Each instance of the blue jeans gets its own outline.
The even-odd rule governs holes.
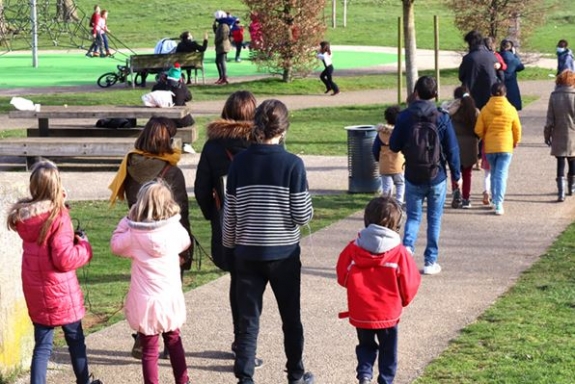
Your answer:
[[[497,206],[503,203],[506,190],[508,173],[513,154],[511,153],[487,153],[486,157],[489,163],[491,171],[491,194],[493,203]]]
[[[267,261],[254,261],[236,257],[235,262],[236,283],[235,284],[239,318],[238,332],[235,338],[236,344],[236,357],[234,367],[234,373],[240,383],[253,384],[254,366],[259,328],[259,321],[263,306],[263,295],[267,285],[269,283],[275,296],[282,321],[282,327],[284,338],[284,351],[287,359],[286,368],[288,381],[298,381],[304,374],[304,367],[302,359],[304,343],[303,327],[301,321],[300,297],[301,279],[301,270],[300,251],[299,246],[289,258]]]
[[[397,325],[393,327],[382,329],[365,329],[357,328],[357,332],[359,343],[356,348],[356,353],[358,361],[357,372],[357,379],[368,378],[373,378],[373,367],[377,356],[378,364],[379,374],[377,380],[377,384],[392,384],[396,373],[397,361],[398,328]]]
[[[396,189],[395,192],[395,199],[402,203],[404,199],[405,185],[404,177],[403,173],[399,173],[395,174],[381,174],[382,186],[382,194],[386,195],[387,194],[391,194],[394,184]]]
[[[405,196],[407,220],[405,226],[403,244],[414,252],[422,215],[424,199],[427,199],[427,244],[424,253],[424,257],[425,265],[431,265],[437,261],[438,253],[438,244],[441,227],[441,222],[444,204],[446,197],[446,190],[447,181],[445,180],[436,185],[424,184],[426,185],[415,185],[406,180],[406,187]]]
[[[53,345],[54,327],[42,325],[34,323],[34,333],[35,343],[32,360],[31,369],[31,384],[46,384],[47,367],[49,358],[52,352]],[[87,384],[89,381],[89,376],[86,349],[84,336],[81,321],[78,321],[73,323],[62,326],[66,342],[68,346],[73,370],[76,377],[76,384]]]

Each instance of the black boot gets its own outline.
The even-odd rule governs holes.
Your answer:
[[[555,180],[557,181],[558,193],[558,197],[557,201],[560,202],[566,201],[565,200],[565,177],[559,177]]]
[[[572,196],[574,189],[574,185],[575,175],[568,175],[567,178],[567,194],[568,196]]]

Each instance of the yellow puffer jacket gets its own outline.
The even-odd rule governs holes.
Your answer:
[[[483,142],[483,150],[487,153],[512,153],[513,149],[521,140],[521,125],[517,111],[508,101],[505,96],[492,96],[479,114],[475,127],[475,132]]]

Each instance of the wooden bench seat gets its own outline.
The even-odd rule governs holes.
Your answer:
[[[198,70],[201,71],[202,80],[202,84],[205,84],[205,79],[203,62],[204,58],[204,52],[193,52],[191,53],[154,54],[145,54],[131,55],[128,62],[132,79],[134,79],[136,73],[156,74],[169,69],[175,62],[179,63],[182,70],[189,69],[194,69],[194,80],[197,85],[198,81]],[[132,86],[135,87],[135,81],[132,81]]]
[[[102,128],[91,126],[63,125],[59,125],[50,127],[50,137],[87,137],[91,138],[95,137],[114,138],[124,138],[128,137],[133,138],[137,138],[143,129],[143,127],[125,128],[111,129],[113,128]],[[185,143],[193,143],[197,140],[198,136],[197,128],[194,126],[177,128],[176,138],[180,138]],[[36,127],[32,127],[26,129],[27,137],[40,137],[40,130]]]

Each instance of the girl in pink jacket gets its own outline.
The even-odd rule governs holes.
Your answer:
[[[65,204],[65,193],[56,164],[49,161],[42,161],[35,164],[31,172],[29,189],[31,196],[20,200],[11,207],[8,214],[7,223],[8,228],[17,232],[23,241],[23,250],[21,274],[24,294],[30,317],[34,326],[35,343],[31,366],[31,384],[46,384],[47,365],[53,346],[54,327],[62,327],[68,347],[77,383],[101,384],[100,380],[90,381],[85,342],[81,321],[85,313],[83,295],[75,271],[89,262],[92,257],[92,250],[86,236],[75,235],[72,222]]]
[[[125,257],[132,258],[131,281],[125,305],[125,316],[130,326],[137,332],[142,345],[142,365],[145,384],[159,384],[158,365],[158,341],[161,334],[169,354],[176,384],[185,384],[189,382],[184,351],[180,334],[180,328],[186,320],[186,311],[180,276],[179,254],[190,246],[190,238],[186,230],[180,223],[180,207],[174,200],[171,190],[161,178],[145,183],[138,192],[137,200],[130,210],[128,215],[122,219],[111,237],[111,248],[113,253]]]

